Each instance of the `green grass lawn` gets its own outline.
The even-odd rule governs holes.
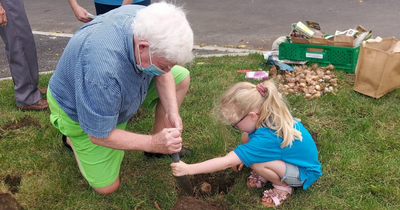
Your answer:
[[[333,71],[339,78],[338,91],[335,95],[326,93],[319,99],[305,99],[301,96],[291,95],[287,96],[294,117],[300,118],[303,123],[313,136],[318,148],[323,174],[318,181],[306,190],[296,189],[291,197],[279,208],[288,209],[400,209],[400,151],[400,126],[399,122],[400,114],[400,90],[394,90],[378,100],[353,91],[354,75],[338,71]],[[12,81],[0,81],[0,191],[14,192],[13,196],[26,209],[156,209],[155,202],[163,209],[171,209],[181,195],[177,193],[175,180],[170,170],[171,159],[146,159],[142,152],[130,151],[125,153],[120,174],[122,185],[115,193],[106,196],[95,193],[80,174],[73,155],[62,146],[60,133],[49,123],[49,111],[35,112],[22,112],[16,109]],[[246,80],[243,75],[235,71],[241,69],[260,70],[259,63],[265,62],[262,55],[254,54],[247,56],[234,56],[203,58],[197,58],[187,67],[191,72],[191,84],[190,89],[180,110],[184,125],[183,140],[185,145],[194,151],[194,156],[182,160],[188,163],[195,163],[226,154],[240,143],[240,132],[234,130],[228,125],[221,125],[213,118],[213,108],[220,96],[228,87],[237,82]],[[229,209],[264,209],[259,202],[264,189],[247,189],[246,180],[251,170],[246,168],[237,174],[230,169],[223,172],[231,178],[232,185],[226,194],[201,197],[200,199],[226,203]],[[127,129],[134,132],[150,134],[153,121],[153,109],[144,112],[139,118],[128,123]],[[46,86],[51,75],[40,75],[40,86]],[[15,184],[10,188],[10,182]]]

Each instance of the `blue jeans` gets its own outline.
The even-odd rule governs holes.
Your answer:
[[[289,186],[294,187],[298,187],[303,186],[304,181],[301,181],[300,177],[299,170],[298,166],[294,165],[290,163],[286,162],[286,171],[285,175],[281,178],[281,182],[284,182],[288,184]]]

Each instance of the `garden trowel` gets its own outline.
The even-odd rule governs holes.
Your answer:
[[[182,176],[175,176],[175,178],[178,183],[178,184],[184,191],[186,193],[189,195],[192,195],[193,191],[193,189],[192,185],[190,181],[186,175]],[[178,153],[175,153],[171,155],[174,163],[179,162],[180,158]]]

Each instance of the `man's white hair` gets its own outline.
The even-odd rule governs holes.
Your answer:
[[[193,59],[193,55],[192,51],[193,47],[193,32],[188,21],[187,21],[185,13],[182,8],[166,2],[162,0],[161,2],[152,4],[138,11],[132,26],[136,39],[148,41],[150,43],[151,53],[165,58],[171,62],[179,65],[183,65],[189,62]]]

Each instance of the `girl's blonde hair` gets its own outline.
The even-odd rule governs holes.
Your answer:
[[[223,119],[229,122],[235,122],[250,112],[256,110],[260,110],[258,122],[256,124],[256,128],[264,127],[268,127],[276,131],[276,134],[283,139],[281,146],[283,148],[289,145],[291,146],[293,141],[297,139],[302,140],[301,132],[294,128],[294,120],[283,97],[279,92],[274,81],[273,80],[269,80],[262,83],[267,90],[264,97],[261,95],[254,84],[247,82],[240,82],[234,85],[225,92],[222,97],[219,109],[220,114]]]

